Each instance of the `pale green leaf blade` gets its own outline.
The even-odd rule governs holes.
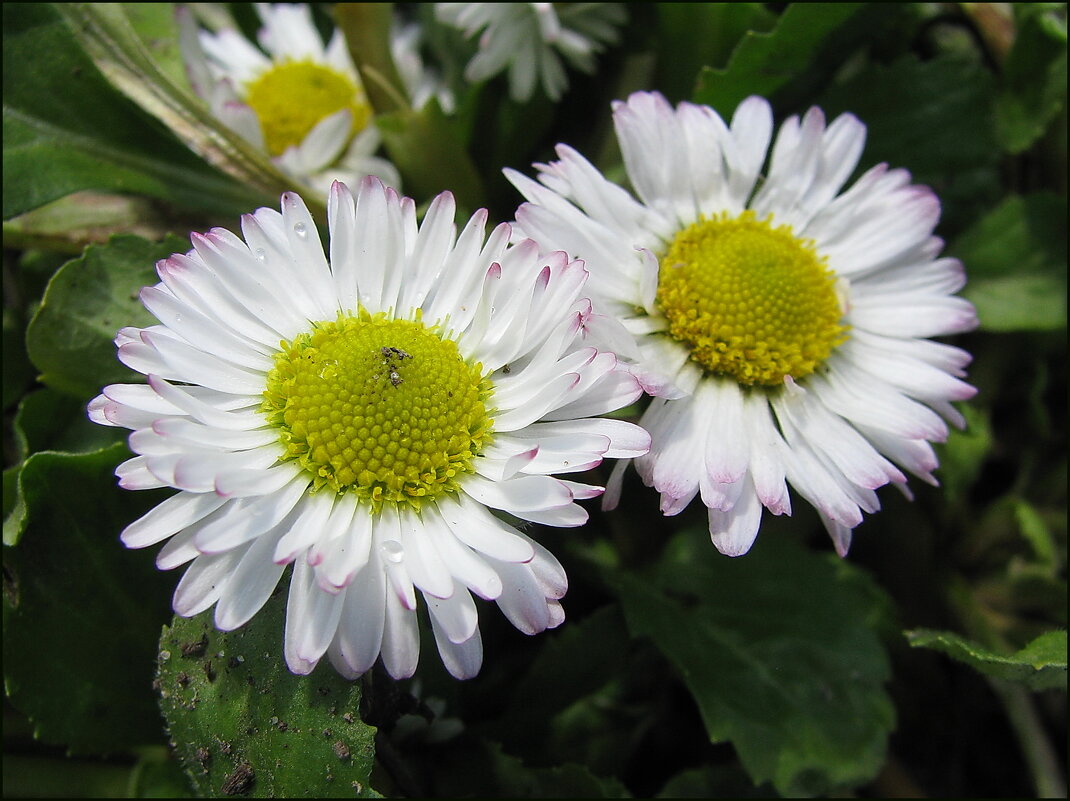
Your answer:
[[[1022,684],[1034,690],[1057,688],[1067,689],[1067,636],[1065,631],[1051,631],[1040,636],[1013,655],[1000,654],[954,633],[927,629],[917,629],[904,633],[912,646],[929,648],[946,654],[958,661],[968,664],[987,676]]]

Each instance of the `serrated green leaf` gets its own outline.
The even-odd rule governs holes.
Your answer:
[[[290,673],[282,656],[286,592],[278,592],[250,622],[236,631],[225,633],[214,630],[211,611],[189,619],[175,618],[159,640],[158,671],[161,705],[179,759],[200,795],[240,794],[256,797],[377,797],[368,783],[374,759],[375,729],[363,723],[359,715],[361,684],[341,678],[328,663],[320,666],[308,677]]]
[[[108,753],[162,740],[163,722],[153,702],[151,687],[156,632],[169,615],[170,583],[155,570],[150,556],[126,551],[117,539],[121,529],[161,499],[157,492],[130,493],[117,488],[112,470],[130,452],[118,444],[100,451],[76,455],[45,452],[30,455],[19,474],[26,509],[23,531],[15,547],[4,547],[5,576],[3,666],[6,692],[16,706],[33,721],[36,735],[46,742],[66,746],[74,753]]]
[[[155,266],[157,260],[189,249],[188,243],[176,237],[169,237],[161,243],[154,243],[132,236],[115,236],[107,245],[88,247],[83,256],[64,265],[49,282],[43,301],[28,327],[27,342],[30,358],[41,373],[41,381],[56,389],[89,400],[106,384],[135,380],[140,378],[117,360],[114,343],[116,332],[124,326],[148,326],[156,321],[138,300],[141,287],[158,283]]]
[[[904,632],[911,646],[928,648],[942,652],[988,676],[1021,684],[1033,690],[1040,690],[1067,687],[1067,636],[1065,631],[1052,631],[1039,636],[1014,655],[999,654],[979,644],[951,632],[925,629]]]
[[[705,531],[692,530],[677,536],[649,579],[622,572],[610,575],[633,635],[649,637],[678,670],[698,704],[711,741],[731,741],[754,783],[771,782],[782,795],[819,795],[841,786],[856,786],[874,777],[884,762],[886,740],[894,722],[894,709],[882,686],[890,675],[886,655],[873,629],[883,601],[873,583],[845,563],[809,553],[786,541],[762,537],[747,556],[731,560],[715,552]]]
[[[658,24],[656,33],[658,54],[656,85],[671,102],[690,99],[696,88],[697,77],[702,67],[723,68],[741,38],[749,31],[757,33],[766,32],[776,24],[777,17],[761,3],[736,2],[732,3],[659,3],[655,5]]]
[[[13,3],[4,5],[3,216],[6,220],[83,189],[147,195],[203,213],[250,209],[259,197],[215,172],[110,87],[78,45],[54,8],[47,4]],[[61,12],[69,4],[56,4]]]
[[[963,261],[970,279],[962,294],[977,306],[982,329],[994,331],[1030,330],[1057,330],[1066,326],[1066,279],[1067,245],[1065,230],[1067,207],[1065,199],[1051,194],[1037,194],[1025,196],[1011,196],[978,221],[955,241],[950,253]]]
[[[1067,37],[1065,4],[1061,9],[1038,3],[1018,3],[1012,5],[1017,30],[1014,43],[1003,68],[1001,92],[996,102],[996,124],[1000,141],[1006,151],[1013,154],[1022,152],[1043,136],[1049,125],[1065,107],[1067,87]]]
[[[752,94],[768,97],[805,72],[830,35],[866,5],[855,3],[797,3],[787,6],[772,30],[767,33],[750,31],[741,40],[724,69],[705,68],[700,73],[694,101],[714,107],[722,116],[730,116],[740,101]]]

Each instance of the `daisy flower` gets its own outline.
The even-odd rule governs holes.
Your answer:
[[[614,105],[614,124],[634,196],[606,180],[582,155],[560,144],[559,161],[537,165],[539,182],[507,169],[507,175],[527,200],[516,213],[521,234],[566,250],[587,263],[592,297],[607,314],[616,314],[634,337],[634,370],[654,398],[640,420],[652,435],[651,451],[633,462],[644,482],[659,491],[664,514],[678,514],[698,495],[707,506],[712,543],[725,555],[745,554],[758,533],[763,507],[774,514],[790,513],[789,486],[816,508],[841,556],[863,514],[880,508],[875,489],[891,482],[906,491],[904,470],[932,484],[937,460],[930,443],[947,438],[947,421],[962,427],[964,420],[951,402],[969,399],[976,391],[960,379],[971,357],[963,351],[928,338],[971,330],[977,322],[973,306],[953,294],[965,284],[961,263],[939,255],[943,242],[932,234],[940,213],[939,201],[928,188],[911,184],[908,172],[879,164],[841,192],[862,154],[866,131],[859,119],[845,113],[828,124],[817,107],[784,122],[762,173],[774,127],[770,105],[756,96],[742,102],[728,126],[711,108],[682,102],[675,110],[659,93],[638,93]],[[612,475],[604,503],[614,505],[625,462]]]
[[[558,100],[569,85],[562,60],[581,72],[594,73],[596,65],[596,55],[618,39],[618,28],[625,18],[624,6],[617,3],[437,3],[435,9],[438,20],[462,30],[469,39],[481,31],[478,51],[466,66],[465,77],[469,82],[482,82],[507,69],[511,96],[518,103],[530,100],[539,82],[550,100]]]
[[[223,124],[269,155],[279,169],[319,192],[326,193],[334,179],[356,183],[362,176],[374,174],[392,186],[399,186],[398,170],[388,161],[374,155],[380,144],[380,136],[372,121],[373,113],[341,32],[336,30],[325,47],[307,5],[261,4],[254,5],[264,27],[258,32],[259,48],[229,26],[215,33],[198,28],[188,8],[180,9],[180,45],[192,86]]]
[[[451,114],[455,111],[456,105],[454,95],[440,76],[433,70],[426,67],[420,51],[424,35],[423,26],[415,22],[405,22],[396,18],[390,33],[390,44],[391,56],[397,69],[413,108],[421,109],[434,97],[445,114]]]
[[[369,176],[355,198],[341,182],[333,185],[328,204],[330,239],[328,262],[308,210],[296,194],[283,194],[281,213],[265,208],[242,218],[243,239],[222,228],[192,235],[193,250],[158,262],[159,284],[142,290],[142,301],[160,324],[120,330],[117,340],[119,360],[147,377],[147,384],[110,385],[88,407],[93,422],[132,429],[129,446],[138,455],[117,467],[120,486],[132,490],[171,487],[180,491],[125,528],[120,538],[135,549],[166,541],[156,560],[162,570],[190,563],[174,593],[174,610],[188,617],[215,606],[215,625],[229,631],[246,623],[271,595],[287,565],[292,563],[285,628],[285,659],[293,673],[309,673],[325,653],[341,674],[356,678],[380,657],[391,676],[412,676],[419,653],[418,596],[422,596],[443,662],[453,675],[463,679],[477,674],[483,657],[474,596],[493,601],[523,633],[534,634],[562,623],[566,576],[556,558],[509,520],[578,527],[588,516],[575,501],[600,495],[602,488],[552,476],[586,470],[607,457],[636,457],[649,446],[647,432],[628,422],[597,417],[635,401],[642,388],[614,357],[583,342],[592,306],[582,295],[587,271],[561,252],[542,257],[532,241],[510,245],[511,226],[503,223],[485,237],[486,211],[479,211],[457,235],[453,195],[438,195],[418,227],[413,203]]]

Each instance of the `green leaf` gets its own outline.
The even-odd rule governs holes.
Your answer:
[[[28,326],[27,343],[30,358],[41,373],[41,381],[58,390],[89,400],[106,384],[140,379],[117,360],[114,342],[115,333],[124,326],[148,326],[156,321],[138,300],[141,287],[158,283],[154,265],[158,260],[189,249],[188,243],[176,237],[169,237],[161,243],[154,243],[132,236],[115,236],[106,246],[89,246],[81,258],[68,262],[54,275],[45,292],[44,300]]]
[[[925,62],[909,54],[889,64],[871,63],[845,81],[831,86],[817,102],[829,118],[844,112],[854,113],[868,127],[864,164],[886,162],[893,167],[905,167],[912,172],[916,181],[931,184],[943,197],[946,183],[960,173],[998,160],[999,156],[991,129],[992,76],[964,58],[944,56]]]
[[[163,724],[152,698],[151,686],[156,632],[167,617],[171,584],[155,569],[150,556],[124,550],[117,537],[121,529],[161,499],[159,493],[130,493],[117,488],[112,470],[129,451],[119,443],[101,451],[77,455],[42,452],[28,458],[19,475],[25,507],[24,526],[16,546],[3,548],[5,577],[3,665],[6,692],[16,707],[32,719],[36,736],[49,743],[63,745],[77,753],[108,753],[162,740]]]
[[[245,794],[257,797],[375,797],[368,784],[373,763],[375,730],[360,719],[361,683],[343,680],[329,664],[323,664],[307,677],[290,673],[282,656],[286,593],[280,590],[248,624],[228,634],[214,630],[211,610],[188,620],[176,617],[160,638],[158,665],[161,706],[181,763],[200,795]]]
[[[740,101],[753,93],[767,98],[794,80],[810,66],[813,59],[822,49],[828,37],[866,6],[859,3],[795,3],[785,9],[773,30],[768,33],[749,31],[739,43],[724,69],[704,68],[700,73],[694,101],[714,107],[722,116],[730,116]]]
[[[167,2],[122,4],[122,9],[132,29],[148,53],[163,77],[173,85],[192,91],[188,81],[188,75],[179,44],[179,28],[176,16],[176,4]]]
[[[689,530],[675,539],[650,577],[622,573],[611,574],[632,635],[649,637],[675,666],[697,702],[712,742],[730,740],[754,783],[771,782],[782,795],[820,795],[839,787],[853,787],[874,777],[883,764],[887,737],[894,722],[894,709],[882,686],[889,677],[887,657],[873,629],[882,607],[883,597],[869,579],[846,563],[810,553],[787,541],[761,537],[748,555],[733,560],[716,553],[705,530]]]
[[[3,358],[2,371],[3,407],[5,411],[16,403],[33,383],[35,374],[26,352],[24,327],[20,324],[20,315],[14,310],[5,307],[3,311]]]
[[[405,87],[392,57],[390,46],[391,29],[394,24],[392,3],[347,3],[334,6],[334,15],[340,29],[344,32],[350,55],[361,76],[363,85],[368,98],[377,113],[387,113],[409,110],[410,106]]]
[[[77,191],[89,189],[151,196],[203,213],[249,209],[259,197],[209,168],[152,120],[143,115],[110,87],[75,41],[55,9],[45,4],[15,3],[4,5],[3,216],[6,220]],[[68,4],[57,4],[62,11]]]
[[[658,60],[656,86],[673,102],[690,99],[695,90],[697,77],[702,67],[723,68],[741,38],[749,31],[760,33],[767,31],[775,25],[778,18],[762,4],[745,2],[725,3],[673,3],[656,3]]]
[[[481,180],[463,144],[454,124],[442,111],[437,101],[432,98],[421,110],[406,110],[383,115],[376,119],[376,124],[382,134],[384,145],[391,159],[401,174],[407,193],[415,197],[429,198],[445,190],[453,192],[460,207],[470,213],[483,205],[485,197]]]
[[[293,180],[278,170],[265,152],[255,147],[219,121],[192,91],[184,77],[176,78],[174,61],[166,62],[162,70],[150,48],[156,33],[162,30],[172,37],[177,36],[177,22],[158,13],[149,16],[135,11],[140,4],[60,3],[54,6],[68,23],[75,38],[108,81],[141,108],[159,120],[188,147],[207,162],[233,178],[242,186],[257,190],[256,204],[274,200],[283,192],[293,189]],[[314,216],[325,219],[325,201],[311,192],[305,200]]]
[[[171,752],[164,746],[141,748],[141,757],[132,769],[127,788],[127,797],[136,798],[186,798],[193,797],[192,786]]]
[[[46,388],[27,395],[21,403],[14,422],[16,444],[18,448],[20,460],[35,452],[47,450],[79,453],[95,451],[126,439],[128,432],[124,429],[98,425],[88,419],[85,402],[81,399],[60,393]]]
[[[104,244],[115,233],[133,233],[155,241],[180,228],[183,232],[189,228],[181,221],[166,219],[158,205],[146,198],[87,191],[71,194],[3,222],[4,247],[17,249],[40,248],[65,253],[71,256],[79,255],[88,244]]]
[[[1037,562],[1041,567],[1047,569],[1053,577],[1058,570],[1060,561],[1057,544],[1050,528],[1034,506],[1024,499],[1014,499],[1013,504],[1014,512],[1020,531],[1031,547]]]
[[[985,279],[973,283],[961,294],[976,306],[982,330],[1001,332],[1027,330],[1042,330],[1055,331],[1065,328],[1067,319],[1065,278],[1036,275]]]
[[[966,663],[987,676],[1021,684],[1033,690],[1057,688],[1067,689],[1067,636],[1065,631],[1052,631],[1039,636],[1018,652],[1012,655],[996,653],[977,643],[950,632],[925,629],[904,632],[911,646],[929,648],[946,654],[958,661]]]
[[[1067,207],[1065,198],[1050,194],[1039,194],[1009,197],[960,236],[949,252],[964,262],[970,280],[962,294],[977,306],[982,329],[993,331],[1035,330],[1058,330],[1066,326],[1066,279],[1067,245],[1065,230]]]
[[[1017,3],[1012,5],[1017,32],[1013,46],[1004,65],[1001,91],[996,102],[996,130],[1003,148],[1012,155],[1024,151],[1040,138],[1065,106],[1067,87],[1067,34],[1064,4],[1060,8],[1044,3]]]
[[[555,743],[549,742],[553,716],[598,690],[613,678],[615,671],[624,661],[629,643],[628,636],[620,610],[615,604],[595,612],[580,622],[563,627],[559,634],[546,644],[525,674],[517,679],[506,709],[492,730],[492,736],[513,753],[530,753],[554,748]],[[531,704],[532,697],[542,699],[539,704]]]
[[[522,759],[505,754],[499,745],[493,742],[475,741],[469,738],[451,746],[442,757],[449,769],[442,771],[436,790],[440,797],[531,798],[556,798],[569,799],[592,798],[630,798],[625,787],[615,779],[598,777],[582,765],[567,763],[547,768],[533,768],[525,765]]]
[[[979,476],[985,459],[993,447],[993,438],[990,419],[986,411],[970,404],[963,404],[958,406],[966,421],[965,429],[951,428],[946,442],[936,445],[940,463],[938,471],[939,479],[948,495],[954,497],[963,497]]]

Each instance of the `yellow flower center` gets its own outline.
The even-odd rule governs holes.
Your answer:
[[[835,277],[809,241],[797,239],[789,226],[772,227],[771,217],[759,221],[751,210],[733,219],[726,214],[698,221],[677,234],[660,262],[657,304],[669,322],[669,334],[691,350],[691,358],[712,374],[730,376],[745,385],[779,385],[787,375],[799,379],[815,371],[847,337],[847,327],[841,323],[842,311],[835,289]]]
[[[473,470],[472,460],[490,440],[491,420],[486,407],[493,386],[481,376],[481,365],[466,363],[455,344],[418,320],[387,320],[383,314],[373,316],[362,310],[355,316],[340,316],[336,322],[315,323],[313,330],[282,343],[269,376],[261,410],[279,430],[286,460],[295,460],[313,476],[313,490],[326,486],[338,493],[351,492],[378,511],[384,503],[407,503],[418,509],[423,501],[457,489],[457,477]]]
[[[360,131],[367,125],[372,112],[361,86],[343,73],[309,60],[299,61],[286,61],[275,65],[247,85],[245,91],[245,101],[255,112],[259,120],[268,152],[273,156],[279,156],[290,146],[299,145],[316,125],[327,117],[345,108],[352,112],[352,134]]]

